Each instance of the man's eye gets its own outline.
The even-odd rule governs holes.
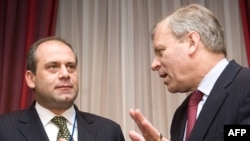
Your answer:
[[[163,53],[164,49],[157,49],[156,48],[155,53],[157,56],[162,56],[162,51]]]
[[[69,65],[68,68],[74,69],[75,67],[75,65]]]
[[[68,70],[70,71],[74,71],[76,69],[76,65],[74,64],[71,64],[67,65]]]
[[[55,65],[49,65],[48,68],[50,69],[54,69],[58,67]]]
[[[51,72],[55,72],[59,69],[59,65],[53,64],[52,64],[48,66],[48,70]]]

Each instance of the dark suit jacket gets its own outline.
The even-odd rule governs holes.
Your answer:
[[[244,68],[239,65],[234,61],[230,61],[229,64],[222,73],[216,82],[202,109],[190,136],[189,141],[224,141],[224,125],[237,124],[250,124],[250,69]],[[183,141],[183,139],[187,117],[187,106],[188,100],[191,96],[188,96],[176,111],[174,115],[171,127],[171,141]]]
[[[33,104],[29,109],[10,113],[5,115],[0,116],[0,141],[49,141],[48,137]],[[77,119],[78,135],[78,141],[123,141],[125,140],[122,132],[120,126],[116,123],[108,119],[99,116],[84,112],[80,112],[75,105]]]

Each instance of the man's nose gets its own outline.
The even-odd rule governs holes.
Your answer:
[[[69,72],[66,66],[64,65],[62,65],[60,71],[60,78],[64,77],[68,77],[69,76]]]
[[[152,62],[151,67],[152,71],[158,71],[160,69],[161,65],[160,61],[156,58],[154,58]]]

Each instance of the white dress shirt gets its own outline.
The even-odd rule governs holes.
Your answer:
[[[197,112],[197,118],[207,98],[212,90],[213,87],[217,80],[228,64],[229,63],[225,58],[223,59],[211,70],[209,72],[203,79],[200,83],[197,89],[203,93],[204,94],[201,101],[199,102]]]
[[[197,110],[197,114],[196,117],[198,118],[199,115],[202,108],[214,86],[214,85],[221,74],[228,64],[229,63],[227,59],[224,58],[211,69],[208,73],[202,80],[199,85],[197,89],[203,93],[204,94],[201,101],[199,102]],[[186,129],[185,129],[183,141],[185,141],[186,135]],[[187,124],[186,125],[187,127]]]
[[[59,129],[55,124],[51,122],[51,120],[54,116],[58,116],[60,115],[55,115],[54,113],[47,109],[43,107],[37,102],[36,101],[35,107],[37,111],[41,121],[43,125],[48,137],[50,141],[55,141],[57,140],[57,136]],[[59,116],[62,116],[67,119],[67,126],[70,133],[72,135],[74,123],[75,122],[75,127],[73,135],[73,140],[76,141],[77,141],[78,137],[77,125],[77,121],[75,121],[75,119],[76,113],[74,107],[75,106],[72,106],[61,115]]]

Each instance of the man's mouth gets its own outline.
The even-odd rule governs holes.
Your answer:
[[[161,74],[159,75],[162,79],[163,78],[167,77],[167,74]]]
[[[56,86],[56,88],[65,89],[74,87],[71,85],[58,85],[60,86]]]

